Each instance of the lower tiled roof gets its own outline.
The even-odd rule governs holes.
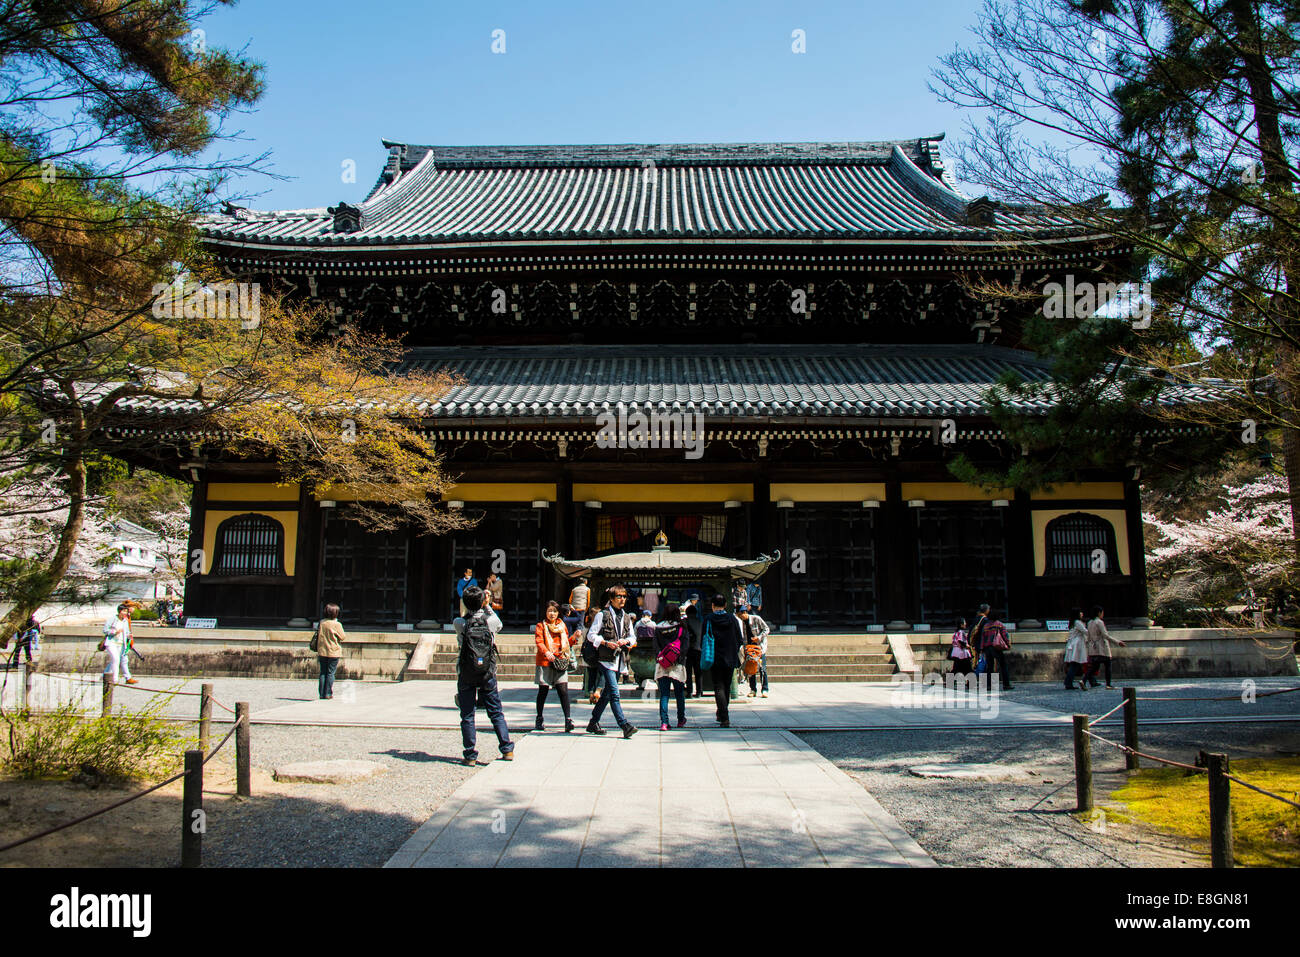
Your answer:
[[[450,372],[465,380],[427,408],[427,415],[440,418],[520,416],[541,417],[578,417],[595,415],[619,403],[733,418],[978,416],[988,414],[982,395],[1010,367],[1032,382],[1049,379],[1048,367],[1031,353],[997,347],[966,345],[805,345],[627,346],[514,347],[468,347],[413,350],[401,367]],[[1044,412],[1045,402],[1027,405]]]

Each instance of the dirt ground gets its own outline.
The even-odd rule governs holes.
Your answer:
[[[92,820],[1,854],[0,867],[131,867],[160,868],[180,866],[183,782],[177,781],[138,800]],[[69,821],[120,800],[147,787],[143,784],[92,788],[68,781],[27,781],[0,776],[0,845]],[[259,801],[293,793],[294,785],[276,783],[269,773],[254,769],[252,785],[255,798],[247,802],[235,797],[234,768],[210,767],[204,781],[204,807],[211,829],[219,826],[223,819],[252,811]]]

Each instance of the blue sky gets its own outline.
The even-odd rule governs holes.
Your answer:
[[[245,50],[266,66],[266,93],[254,113],[232,117],[227,126],[243,130],[248,142],[223,145],[222,152],[270,150],[275,168],[288,182],[249,177],[237,189],[255,208],[293,208],[359,200],[373,183],[384,159],[380,138],[449,145],[484,144],[725,142],[895,139],[947,132],[950,141],[963,133],[963,117],[926,87],[939,56],[968,41],[979,0],[811,2],[677,0],[584,2],[394,2],[346,0],[245,0],[232,9],[221,9],[202,22],[207,44]],[[343,161],[356,161],[356,183],[343,182]],[[494,30],[504,30],[505,54],[492,53]],[[806,53],[792,52],[794,30],[804,30]]]

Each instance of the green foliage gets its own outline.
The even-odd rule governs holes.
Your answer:
[[[63,776],[80,772],[115,779],[148,779],[161,777],[178,769],[183,752],[194,745],[194,740],[181,732],[176,724],[162,717],[166,699],[156,695],[142,711],[132,713],[122,712],[87,720],[76,704],[68,703],[49,713],[7,713],[5,717],[9,725],[4,767],[22,777],[31,779]]]
[[[158,611],[154,608],[146,608],[142,607],[133,609],[130,616],[132,621],[157,621],[159,617]]]

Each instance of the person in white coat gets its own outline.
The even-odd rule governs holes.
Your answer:
[[[1088,662],[1087,639],[1087,626],[1082,619],[1082,611],[1076,608],[1071,611],[1071,628],[1066,642],[1064,658],[1066,664],[1064,687],[1070,690],[1086,690],[1086,683],[1081,679]],[[1080,679],[1078,686],[1073,683],[1076,677]]]
[[[766,661],[770,628],[760,616],[752,611],[741,611],[737,616],[743,624],[745,644],[756,644],[760,646],[761,655],[757,674],[747,676],[750,688],[748,697],[756,697],[759,692],[759,682],[761,678],[761,694],[764,699],[769,695],[769,685]]]

